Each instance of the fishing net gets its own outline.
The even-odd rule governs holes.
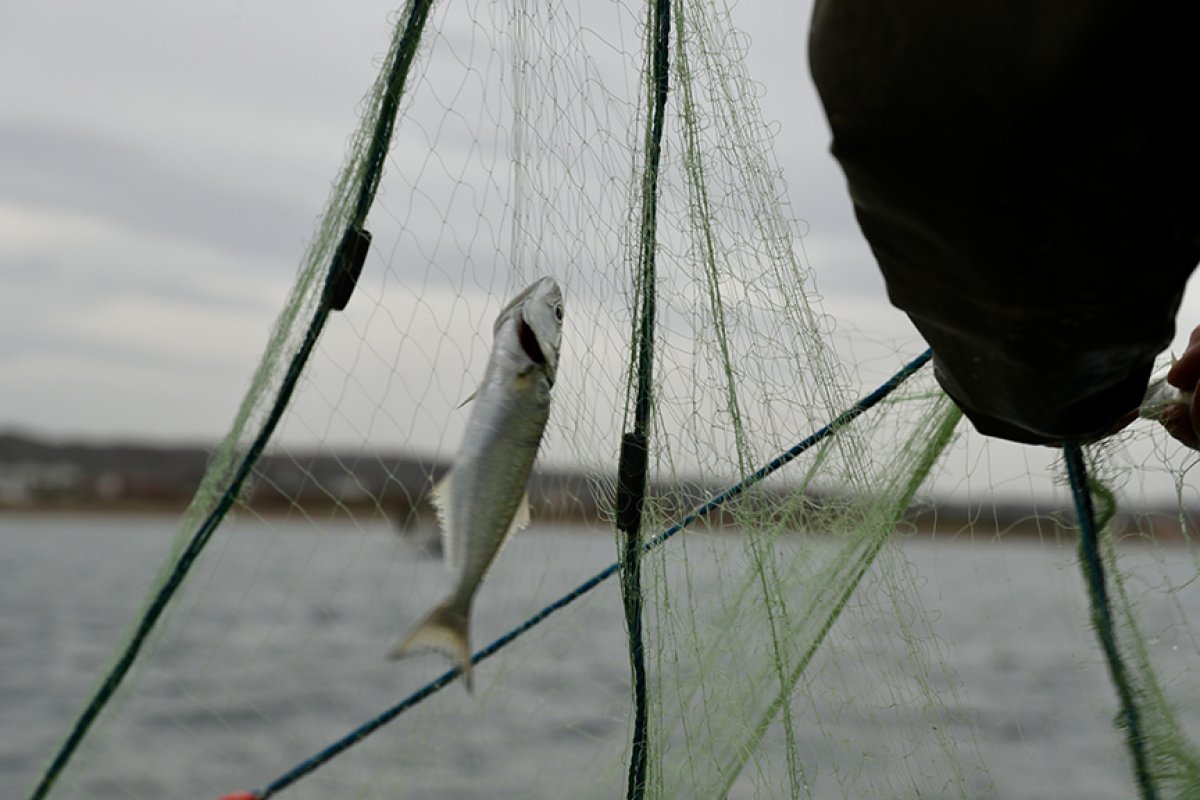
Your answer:
[[[491,322],[508,299],[541,275],[555,276],[566,296],[566,322],[551,415],[531,491],[535,523],[503,552],[479,594],[471,636],[480,648],[616,562],[625,536],[614,532],[621,437],[635,426],[640,385],[649,387],[647,492],[640,517],[643,543],[831,421],[923,349],[916,342],[870,341],[825,314],[744,63],[745,45],[721,4],[542,3],[408,5],[323,217],[229,435],[217,451],[155,587],[181,584],[152,631],[130,632],[140,649],[134,668],[53,789],[52,797],[195,798],[260,787],[446,672],[436,655],[389,662],[383,655],[438,599],[445,586],[427,492],[452,459],[491,346]],[[970,431],[925,369],[767,477],[640,556],[646,703],[645,796],[670,798],[1131,796],[1137,784],[1077,562],[1069,496],[1055,452],[991,444]],[[473,695],[452,682],[281,791],[283,797],[616,797],[626,791],[634,730],[628,622],[615,576],[529,629],[477,667]],[[1088,453],[1099,486],[1118,638],[1150,752],[1150,783],[1161,796],[1198,797],[1200,764],[1187,736],[1200,720],[1186,711],[1200,696],[1200,649],[1188,620],[1199,605],[1190,517],[1189,458],[1144,424]],[[351,263],[345,231],[367,228],[373,239],[347,308],[331,311],[329,271]],[[651,344],[652,371],[638,363],[641,337]],[[666,80],[661,119],[653,100]]]

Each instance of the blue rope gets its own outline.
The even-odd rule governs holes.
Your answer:
[[[1121,718],[1126,736],[1126,745],[1132,756],[1140,797],[1144,800],[1156,800],[1157,794],[1150,770],[1138,707],[1117,643],[1110,599],[1108,595],[1102,557],[1099,551],[1097,526],[1081,446],[1071,442],[1063,448],[1072,493],[1081,529],[1080,554],[1092,606],[1092,621],[1105,654],[1111,679],[1116,689],[1121,707]]]
[[[931,359],[933,351],[927,350],[910,362],[884,383],[827,424],[737,483],[714,496],[642,546],[642,552],[648,552],[663,544],[693,522],[725,504],[836,432],[885,398]],[[405,698],[397,704],[299,764],[256,793],[258,800],[266,800],[320,767],[413,707],[447,686],[461,673],[461,667],[455,666]],[[470,661],[474,665],[484,661],[556,612],[569,605],[620,571],[620,562],[608,566],[567,594],[545,607],[521,624],[475,653]]]
[[[265,800],[323,765],[362,740],[400,715],[450,684],[461,672],[461,667],[455,666],[408,696],[399,703],[285,773],[255,795],[261,800]],[[557,611],[565,607],[600,584],[618,571],[618,564],[614,563],[591,578],[566,595],[542,609],[519,626],[506,633],[475,653],[472,658],[472,664],[477,664],[488,658]]]

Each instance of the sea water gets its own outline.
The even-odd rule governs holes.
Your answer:
[[[387,662],[384,653],[439,595],[442,569],[396,535],[386,523],[243,518],[220,530],[115,704],[103,717],[62,784],[61,796],[97,798],[214,798],[233,790],[258,788],[442,672],[446,665],[434,656]],[[1113,721],[1118,707],[1092,633],[1073,546],[1049,542],[932,541],[911,537],[896,548],[955,683],[956,711],[944,721],[952,736],[970,741],[989,773],[977,796],[1011,798],[1125,798],[1133,795],[1130,764]],[[611,580],[510,647],[504,657],[478,665],[473,696],[455,683],[413,712],[288,791],[282,797],[569,797],[571,782],[605,780],[594,762],[619,758],[628,733],[629,673],[618,586]],[[67,732],[126,633],[170,547],[175,519],[151,516],[0,514],[0,798],[23,798]],[[504,551],[482,595],[473,628],[476,646],[506,630],[615,559],[613,538],[603,533],[536,528],[523,533]],[[1200,671],[1200,657],[1170,620],[1200,612],[1200,589],[1185,582],[1195,566],[1190,551],[1178,548],[1174,592],[1143,585],[1139,613],[1176,708],[1191,730],[1200,724],[1200,697],[1177,677]],[[861,796],[838,782],[835,770],[821,741],[850,742],[866,755],[885,737],[936,740],[935,731],[885,731],[850,714],[833,715],[821,704],[849,699],[815,696],[795,705],[796,738],[813,746],[800,755],[812,797]],[[905,655],[900,639],[855,671],[884,678]],[[757,782],[753,765],[735,783],[730,798],[772,795]],[[1154,561],[1146,546],[1125,553],[1126,562]],[[849,772],[894,768],[864,759]],[[591,796],[623,796],[620,783]],[[783,748],[768,736],[765,752]]]

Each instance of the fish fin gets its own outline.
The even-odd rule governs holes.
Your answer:
[[[506,540],[518,531],[528,526],[531,519],[530,508],[527,491],[521,499],[505,538]]]
[[[456,410],[462,408],[475,399],[480,389],[476,389],[456,407]]]
[[[452,517],[452,505],[449,501],[449,493],[452,482],[453,471],[447,473],[433,488],[430,497],[430,501],[435,510],[442,537],[443,556],[446,563],[452,567],[458,566],[461,555],[453,546],[453,538],[450,532],[454,530]]]
[[[530,522],[530,508],[527,494],[524,494],[521,499],[508,528],[496,548],[491,560],[484,571],[484,579],[489,574],[503,551],[518,531],[528,526]]]
[[[435,608],[409,636],[389,651],[388,657],[394,660],[419,651],[431,650],[439,652],[455,660],[459,665],[467,691],[473,691],[472,662],[469,641],[469,614],[454,606],[451,601],[445,601]]]
[[[528,497],[527,493],[523,494],[509,527],[496,550],[492,563],[494,565],[496,559],[518,531],[528,526],[531,519]]]

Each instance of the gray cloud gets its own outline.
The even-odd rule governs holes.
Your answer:
[[[17,123],[0,130],[0,170],[7,176],[2,193],[8,202],[33,208],[91,214],[126,227],[198,243],[220,242],[225,248],[261,256],[279,253],[282,244],[296,240],[298,230],[313,217],[312,198],[267,190],[253,182],[234,185],[224,176],[202,169],[183,152],[171,156],[142,149],[136,145],[85,132]]]
[[[0,70],[25,78],[0,85],[0,340],[0,367],[21,382],[7,397],[0,422],[68,431],[166,431],[177,425],[219,436],[229,418],[198,411],[190,398],[204,397],[206,408],[235,405],[285,294],[388,42],[390,3],[363,3],[350,13],[318,3],[279,5],[236,1],[181,7],[133,0],[107,9],[81,2],[8,11],[0,38]],[[400,128],[372,225],[377,241],[357,303],[394,303],[396,281],[421,287],[430,298],[500,294],[511,281],[510,171],[511,69],[507,54],[490,52],[478,25],[508,26],[507,10],[491,6],[480,23],[464,22],[451,7],[440,10],[423,53],[428,59]],[[642,45],[640,35],[616,25],[614,8],[596,7],[581,39],[546,23],[530,56],[555,69],[552,86],[531,86],[534,113],[566,139],[600,123],[612,131],[585,160],[561,161],[561,141],[529,141],[530,178],[552,194],[564,186],[589,200],[574,206],[534,205],[532,213],[556,215],[554,233],[526,248],[520,257],[546,268],[571,270],[575,297],[605,309],[622,294],[620,232],[590,229],[599,217],[619,219],[627,196],[606,178],[627,178],[630,129],[621,104],[641,91],[640,77],[619,67]],[[878,297],[878,282],[849,216],[840,174],[827,155],[824,128],[796,39],[806,26],[807,9],[771,10],[747,3],[734,9],[734,20],[750,30],[749,69],[763,84],[763,114],[779,131],[777,152],[795,211],[810,231],[803,242],[826,293],[854,292]],[[427,312],[466,329],[457,349],[477,348],[481,342],[457,304]],[[329,346],[352,357],[356,344],[331,335]],[[373,337],[402,335],[402,318],[381,333],[362,325]],[[129,415],[143,397],[158,412]],[[463,379],[454,377],[443,393],[457,396]],[[422,356],[407,371],[433,362]]]

